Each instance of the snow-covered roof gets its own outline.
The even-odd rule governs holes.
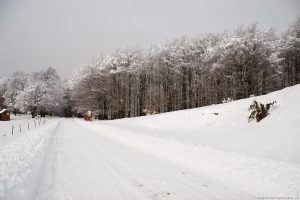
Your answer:
[[[9,110],[6,109],[2,109],[0,112],[0,114],[4,113],[4,112]]]

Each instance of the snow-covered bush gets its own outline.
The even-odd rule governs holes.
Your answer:
[[[250,116],[248,118],[249,122],[253,120],[254,119],[256,119],[257,122],[259,122],[267,116],[269,115],[269,109],[277,102],[275,101],[271,102],[273,103],[268,103],[265,105],[254,100],[252,104],[250,105],[249,109],[251,112]]]
[[[144,109],[143,112],[143,114],[147,116],[150,115],[158,114],[158,112],[156,110],[152,109]]]
[[[226,98],[221,102],[224,103],[232,102],[234,100],[232,98],[228,97],[226,100]]]

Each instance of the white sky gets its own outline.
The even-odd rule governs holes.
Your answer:
[[[220,32],[225,29],[232,30],[242,24],[247,25],[257,21],[259,27],[263,29],[274,27],[279,31],[284,31],[300,14],[300,0],[178,0],[25,0],[0,0],[0,77],[19,70],[30,72],[40,70],[48,66],[54,66],[63,78],[69,78],[73,69],[101,54],[105,54],[117,48],[137,46],[148,47],[152,44],[160,44],[182,35],[192,36],[200,33],[211,32]]]

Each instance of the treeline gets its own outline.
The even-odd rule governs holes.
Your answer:
[[[252,95],[260,95],[300,83],[300,17],[285,32],[279,35],[273,29],[267,30],[259,30],[255,24],[247,27],[240,27],[233,32],[225,32],[217,34],[207,34],[197,37],[183,37],[172,41],[160,46],[154,46],[148,49],[133,48],[119,49],[106,57],[102,57],[73,72],[73,78],[69,81],[62,81],[54,68],[50,67],[39,72],[30,73],[16,72],[9,77],[0,78],[0,108],[8,108],[15,113],[24,113],[31,112],[32,116],[45,113],[63,116],[81,115],[90,110],[98,119],[113,119],[159,113],[198,107],[220,103],[225,101],[246,98]]]
[[[67,93],[68,89],[67,85],[62,81],[54,68],[48,66],[48,68],[39,72],[30,73],[18,72],[13,73],[10,77],[0,78],[0,109],[5,108],[9,108],[11,112],[15,114],[20,113],[26,113],[30,112],[33,118],[38,115],[38,114],[42,116],[49,115],[68,116],[68,113],[70,113],[69,100]]]
[[[119,49],[110,55],[99,59],[75,71],[71,81],[70,96],[74,110],[79,113],[83,113],[90,109],[99,119],[113,119],[139,116],[147,114],[166,112],[203,106],[220,103],[229,99],[235,100],[248,97],[252,95],[260,95],[289,86],[294,85],[300,82],[300,17],[288,29],[284,34],[279,35],[272,29],[265,31],[259,30],[255,24],[247,27],[239,27],[235,32],[225,32],[218,34],[206,34],[200,37],[191,38],[187,37],[176,39],[161,46],[154,46],[148,49],[131,48],[127,49]]]

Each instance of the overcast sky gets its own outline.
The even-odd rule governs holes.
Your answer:
[[[257,22],[259,27],[263,29],[274,27],[279,31],[283,31],[293,22],[300,12],[300,0],[167,0],[25,0],[0,0],[0,76],[6,76],[15,71],[25,71],[30,72],[40,70],[49,66],[55,67],[63,78],[70,78],[72,70],[82,64],[91,60],[93,56],[98,57],[101,53],[106,54],[117,48],[137,46],[148,47],[152,44],[160,44],[182,35],[188,35],[192,36],[200,33],[213,32],[219,32],[225,29],[232,30],[239,25]]]

